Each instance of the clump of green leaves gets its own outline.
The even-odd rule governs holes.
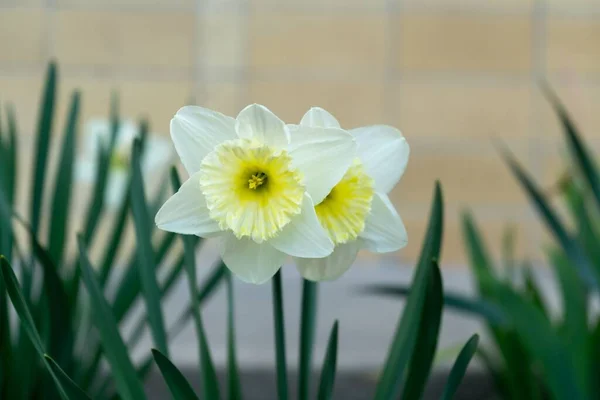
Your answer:
[[[525,262],[517,269],[514,252],[514,235],[508,230],[503,245],[503,255],[500,263],[495,262],[490,255],[472,216],[467,212],[463,217],[463,233],[470,266],[474,276],[477,298],[469,298],[457,293],[444,293],[446,305],[484,320],[492,341],[492,346],[477,349],[477,354],[495,382],[496,390],[501,399],[530,399],[583,400],[600,398],[600,386],[595,376],[600,365],[600,317],[590,309],[590,303],[600,290],[600,176],[592,155],[565,109],[556,96],[548,87],[543,87],[562,124],[571,159],[567,174],[560,179],[560,199],[566,207],[569,221],[563,220],[556,208],[556,202],[543,192],[526,171],[521,167],[508,150],[502,147],[501,152],[508,166],[527,194],[540,219],[554,238],[554,243],[546,249],[547,260],[557,281],[562,305],[559,315],[551,314],[529,263]],[[386,295],[403,296],[410,292],[409,287],[377,286],[375,290]]]
[[[486,321],[494,341],[495,353],[481,352],[482,359],[495,379],[498,390],[505,398],[518,399],[544,398],[565,399],[600,399],[600,388],[595,377],[600,361],[600,318],[588,308],[593,297],[599,293],[600,285],[600,177],[593,157],[563,105],[551,89],[544,85],[543,89],[561,121],[570,157],[567,174],[559,182],[560,199],[566,207],[569,221],[563,220],[552,200],[544,193],[507,150],[503,149],[502,153],[510,169],[525,191],[546,227],[554,238],[554,243],[546,249],[547,260],[558,283],[562,305],[561,313],[557,316],[552,315],[527,263],[523,266],[521,284],[499,276],[497,267],[489,255],[472,218],[467,214],[464,218],[464,230],[465,242],[481,299],[495,304],[506,317],[508,325],[503,326]],[[511,251],[505,251],[503,263],[509,269],[514,259]]]
[[[107,398],[114,391],[113,382],[121,391],[119,370],[124,369],[135,378],[138,385],[147,377],[153,361],[149,348],[146,361],[134,366],[128,358],[129,349],[136,343],[148,325],[154,335],[161,334],[161,349],[165,350],[167,341],[175,339],[192,316],[194,308],[187,306],[176,325],[169,330],[161,330],[160,312],[157,308],[161,300],[170,293],[184,270],[185,254],[175,246],[176,235],[155,230],[152,217],[162,200],[159,196],[148,203],[144,197],[139,162],[147,127],[145,122],[140,123],[140,139],[131,178],[131,193],[124,193],[120,207],[113,217],[106,213],[103,200],[108,178],[109,168],[119,129],[118,101],[114,96],[110,109],[111,141],[100,145],[96,156],[99,167],[81,230],[78,245],[80,254],[70,255],[66,249],[75,246],[77,239],[68,235],[70,224],[74,222],[71,205],[75,196],[73,180],[82,96],[77,90],[72,93],[55,176],[48,174],[49,154],[55,140],[56,98],[59,82],[57,65],[50,63],[41,100],[32,168],[31,187],[27,199],[18,199],[16,195],[22,182],[18,180],[19,136],[15,111],[9,104],[5,109],[6,121],[0,121],[0,249],[3,277],[0,281],[0,399],[56,398],[60,395],[78,399],[69,388],[78,387],[95,398]],[[226,277],[226,268],[218,263],[201,287],[195,287],[195,304],[204,303]],[[133,305],[140,298],[146,305],[146,314],[137,321],[131,336],[122,339],[117,329],[130,315]],[[100,223],[107,219],[109,236],[98,260],[89,261],[86,250],[96,244]],[[124,246],[124,231],[133,218],[134,227],[144,227],[143,234],[137,236],[137,252]],[[108,377],[100,368],[102,360],[112,361],[112,355],[120,357],[112,377]],[[109,281],[114,297],[100,306],[92,293],[104,295]],[[18,215],[14,205],[25,200],[29,207],[29,215]],[[126,265],[115,270],[118,253],[129,253]],[[9,317],[12,311],[11,302],[20,320]],[[26,232],[26,240],[19,241],[18,231]],[[159,282],[155,278],[159,272],[167,277]],[[43,207],[44,199],[50,199],[49,209]],[[192,239],[194,247],[200,243],[198,238]],[[107,340],[106,330],[114,329]]]
[[[201,315],[201,307],[222,281],[226,283],[228,311],[227,399],[236,400],[244,398],[236,358],[233,284],[231,276],[222,262],[218,262],[211,273],[198,288],[196,281],[196,251],[202,240],[194,236],[181,236],[183,251],[173,246],[178,237],[171,233],[156,232],[152,219],[161,198],[147,202],[140,162],[143,153],[147,124],[141,123],[140,136],[133,145],[129,192],[123,194],[122,203],[113,221],[108,240],[98,260],[91,259],[88,250],[94,246],[99,222],[106,217],[103,203],[108,171],[118,133],[119,118],[116,100],[111,107],[112,134],[109,144],[99,146],[97,157],[100,166],[81,233],[72,238],[68,236],[74,162],[81,94],[73,93],[53,192],[48,192],[47,164],[52,138],[58,68],[50,64],[39,119],[31,190],[29,219],[19,215],[14,209],[17,180],[17,130],[13,109],[7,109],[8,129],[0,135],[0,271],[0,398],[15,399],[59,398],[65,400],[121,398],[127,400],[145,400],[143,383],[154,364],[158,367],[174,399],[219,399],[225,397],[218,382]],[[415,274],[412,290],[392,341],[375,394],[377,400],[421,398],[431,368],[436,348],[443,305],[442,281],[438,265],[442,237],[443,207],[441,187],[436,185],[429,225]],[[318,386],[310,381],[315,337],[318,283],[303,280],[297,399],[311,399],[315,387],[317,399],[331,399],[334,392],[340,326],[333,322]],[[169,344],[192,318],[198,339],[201,393],[197,395],[169,357]],[[272,281],[273,311],[276,357],[277,395],[282,400],[289,399],[282,283],[279,271]],[[186,274],[191,300],[175,325],[166,327],[160,304],[182,272]],[[456,361],[442,399],[452,399],[477,346],[478,338],[476,334],[466,345]],[[131,359],[129,352],[147,326],[151,334],[154,349],[148,349],[147,357],[138,364]],[[138,298],[144,305],[145,313],[128,337],[123,337],[120,328]],[[136,233],[136,249],[121,249],[124,230],[130,218]],[[129,260],[119,274],[115,272],[116,256],[120,250],[129,250]],[[19,243],[14,230],[17,224],[27,231],[28,244]],[[170,174],[172,190],[179,190],[180,180],[174,168]],[[51,209],[46,213],[42,207],[44,196],[53,196]],[[77,254],[70,258],[66,249],[71,240],[76,242]],[[117,289],[110,301],[106,295],[109,280]],[[109,364],[110,374],[103,373],[99,365],[103,359]],[[45,236],[40,229],[45,221],[50,226]],[[160,269],[166,270],[166,279],[158,280]],[[169,254],[175,252],[174,264],[167,262]],[[13,309],[18,318],[10,318]],[[42,281],[40,290],[34,284]]]

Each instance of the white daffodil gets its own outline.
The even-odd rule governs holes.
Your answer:
[[[282,265],[287,255],[314,258],[327,257],[333,250],[334,244],[317,219],[314,204],[322,200],[342,177],[356,156],[356,144],[351,135],[338,127],[301,127],[291,136],[287,126],[268,109],[260,105],[250,105],[241,111],[235,119],[201,107],[187,106],[179,110],[171,122],[171,135],[177,152],[190,177],[159,211],[155,220],[158,227],[168,231],[205,237],[220,236],[222,241],[221,251],[223,260],[230,270],[247,283],[263,283],[272,277]]]
[[[393,252],[407,245],[407,233],[403,222],[391,203],[387,195],[397,183],[405,170],[409,156],[409,146],[399,130],[389,126],[376,125],[349,130],[358,145],[357,156],[343,177],[315,208],[319,220],[336,246],[333,253],[327,257],[316,259],[296,258],[296,266],[304,278],[315,281],[335,279],[347,271],[354,261],[360,249],[366,249],[378,253]],[[339,128],[340,124],[331,114],[320,108],[312,108],[303,117],[298,127],[290,126],[293,141],[295,129],[300,130],[306,127],[318,127]]]
[[[124,120],[119,122],[119,129],[113,154],[109,164],[109,172],[106,185],[104,203],[109,210],[115,209],[121,202],[128,189],[128,178],[130,170],[131,148],[135,139],[139,133],[139,126],[131,120]],[[80,182],[89,184],[95,182],[98,165],[98,145],[108,146],[111,135],[111,123],[105,119],[91,119],[85,125],[84,132],[85,140],[83,152],[77,163],[76,176]],[[172,145],[168,139],[155,134],[148,134],[141,162],[142,171],[144,175],[154,176],[161,171],[165,171],[173,157]]]

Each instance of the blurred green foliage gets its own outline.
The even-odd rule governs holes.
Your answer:
[[[463,236],[477,295],[474,299],[459,293],[445,292],[444,297],[445,305],[483,320],[491,340],[490,345],[477,349],[477,356],[493,379],[498,397],[504,399],[539,400],[543,399],[568,400],[600,399],[600,382],[597,378],[600,365],[600,318],[591,306],[600,289],[600,176],[592,154],[564,107],[551,89],[543,85],[543,89],[561,121],[569,154],[567,170],[550,193],[543,191],[502,144],[498,148],[510,170],[523,188],[541,221],[555,240],[544,249],[548,264],[556,281],[561,307],[557,315],[551,308],[529,262],[516,263],[514,230],[509,229],[504,237],[502,259],[498,262],[492,259],[473,217],[468,212],[463,215]],[[410,287],[390,285],[377,285],[369,289],[379,294],[403,297],[411,293]],[[559,212],[561,206],[566,212]]]

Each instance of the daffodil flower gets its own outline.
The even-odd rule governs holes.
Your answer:
[[[127,191],[130,168],[131,150],[134,139],[139,135],[139,126],[131,120],[127,119],[119,122],[118,138],[109,164],[109,170],[107,184],[105,191],[104,203],[109,210],[114,210],[121,202]],[[89,184],[93,183],[96,178],[98,165],[97,152],[99,145],[108,146],[111,135],[111,125],[108,119],[92,119],[86,122],[84,130],[85,141],[83,152],[76,165],[76,176],[79,182]],[[143,175],[154,176],[166,170],[173,157],[173,149],[169,140],[155,134],[150,134],[147,139],[145,149],[141,160]]]
[[[404,172],[409,158],[409,147],[405,139],[397,129],[382,124],[348,130],[358,144],[357,156],[342,178],[315,208],[319,220],[336,246],[333,253],[327,257],[316,259],[296,258],[296,265],[302,276],[307,279],[317,281],[334,279],[342,275],[353,264],[360,249],[366,249],[378,253],[393,252],[407,245],[407,234],[404,224],[387,196],[399,180]],[[320,108],[312,108],[303,117],[299,126],[290,126],[293,139],[296,129],[299,133],[305,127],[339,128],[340,124],[331,114]]]
[[[178,154],[190,177],[156,214],[155,222],[159,228],[172,232],[209,237],[220,236],[222,258],[228,268],[244,281],[259,284],[271,278],[283,264],[287,256],[314,258],[327,257],[333,250],[335,245],[319,222],[314,204],[321,202],[344,175],[356,156],[356,143],[350,134],[338,127],[302,126],[290,134],[289,128],[268,109],[260,105],[250,105],[241,111],[235,119],[210,110],[195,106],[186,106],[179,110],[171,121],[171,136]]]

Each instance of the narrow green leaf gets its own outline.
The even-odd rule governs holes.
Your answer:
[[[438,336],[440,327],[443,303],[443,291],[441,274],[437,263],[434,263],[429,280],[427,291],[420,318],[419,329],[416,342],[410,362],[407,376],[405,382],[402,399],[409,400],[413,399],[417,400],[421,398],[429,375],[431,370],[435,354],[437,348]]]
[[[491,334],[506,364],[513,366],[509,369],[505,369],[507,386],[511,397],[517,399],[535,399],[534,395],[537,391],[537,382],[532,367],[532,361],[524,348],[518,335],[510,324],[509,316],[504,316],[507,322],[502,326],[497,326],[488,321]],[[465,248],[470,260],[470,265],[474,273],[479,294],[482,299],[493,303],[497,302],[494,289],[496,285],[500,280],[495,273],[493,264],[482,237],[473,218],[466,212],[463,217],[463,232],[465,244]],[[504,310],[500,309],[499,314],[503,315]]]
[[[335,381],[337,360],[338,338],[338,321],[336,320],[331,331],[321,373],[320,381],[317,399],[320,400],[329,400],[333,398],[334,385]]]
[[[184,250],[185,266],[188,277],[188,281],[191,300],[191,304],[193,311],[192,315],[195,323],[198,341],[199,355],[202,378],[203,398],[210,399],[220,399],[220,395],[217,375],[215,369],[210,353],[200,312],[200,305],[198,299],[199,295],[197,291],[196,280],[195,241],[193,237],[186,235],[182,235],[184,246]],[[180,190],[181,182],[174,166],[171,170],[171,180],[174,191]]]
[[[563,319],[560,333],[571,352],[578,372],[578,377],[584,381],[581,383],[587,387],[590,383],[592,365],[589,364],[589,354],[592,354],[589,341],[588,324],[588,295],[583,284],[565,256],[559,249],[552,249],[547,252],[550,261],[550,265],[554,268],[560,287],[563,307]]]
[[[112,313],[111,309],[103,295],[92,267],[87,257],[84,239],[79,235],[78,242],[80,257],[80,261],[79,265],[81,269],[83,281],[88,290],[93,310],[93,320],[100,337],[104,350],[106,359],[110,365],[117,389],[120,395],[126,400],[140,400],[145,399],[144,391],[137,377],[136,372],[128,355],[128,352],[119,333],[116,321]]]
[[[9,209],[13,209],[15,203],[17,188],[16,186],[18,169],[17,162],[18,154],[17,131],[16,119],[12,105],[8,104],[6,110],[8,125],[8,136],[4,143],[4,148],[0,148],[0,155],[6,164],[1,167],[0,176],[0,196],[4,196]],[[10,260],[12,259],[13,245],[13,233],[12,218],[7,218],[0,225],[0,254],[2,254]]]
[[[18,133],[16,118],[14,108],[12,104],[7,104],[6,110],[8,125],[8,133],[9,137],[8,146],[8,151],[9,179],[8,183],[9,193],[9,201],[11,205],[15,204],[17,191],[18,163],[18,159],[19,149],[17,137],[18,137],[17,131]]]
[[[510,282],[514,282],[516,277],[515,246],[516,248],[516,232],[514,226],[508,226],[505,230],[503,234],[502,241],[502,264],[504,268],[505,272],[506,279]]]
[[[444,306],[469,315],[486,319],[489,324],[496,326],[506,326],[508,323],[507,318],[503,315],[501,311],[494,303],[482,298],[478,298],[472,299],[461,294],[446,291],[444,294]],[[411,292],[411,286],[378,284],[373,284],[363,287],[366,293],[385,296],[401,298],[407,297]]]
[[[98,141],[97,167],[93,195],[89,204],[86,219],[86,225],[84,231],[84,237],[87,244],[91,243],[104,210],[104,205],[105,193],[109,175],[111,162],[119,136],[120,130],[119,97],[114,91],[111,95],[109,115],[110,123],[110,138],[108,143]]]
[[[0,278],[0,397],[7,398],[11,395],[8,382],[11,382],[11,374],[14,374],[13,347],[11,337],[11,327],[9,317],[8,301],[6,291],[3,280]],[[13,394],[13,397],[17,398],[17,396]]]
[[[142,289],[141,288],[137,264],[137,248],[135,253],[133,254],[123,277],[119,283],[113,303],[113,311],[119,323],[124,318],[131,309],[132,305]],[[167,254],[174,244],[176,235],[167,232],[162,238],[159,244],[154,258],[155,264],[160,266]],[[183,271],[183,268],[178,271]]]
[[[574,181],[570,180],[563,185],[564,199],[576,226],[576,231],[578,240],[586,251],[590,260],[596,268],[596,272],[600,274],[600,246],[597,245],[600,241],[600,233],[598,230],[598,219],[592,216],[593,208],[586,204],[586,198],[590,198],[587,193],[587,188],[583,188]]]
[[[593,288],[597,290],[600,288],[598,278],[595,274],[585,253],[577,242],[570,236],[556,213],[547,202],[540,191],[533,182],[508,151],[505,148],[502,152],[505,160],[513,173],[529,196],[532,202],[542,217],[549,230],[554,236],[578,271],[581,277],[589,288]]]
[[[104,287],[110,275],[111,270],[115,263],[116,257],[123,242],[122,238],[125,228],[130,207],[130,196],[125,194],[114,221],[114,225],[111,231],[112,233],[104,251],[104,256],[101,263],[99,279],[102,287]]]
[[[162,353],[168,356],[168,347],[164,322],[160,301],[160,290],[155,276],[156,268],[151,238],[151,220],[148,214],[148,207],[145,197],[143,180],[141,168],[141,145],[138,138],[133,144],[132,161],[131,205],[136,233],[137,247],[138,272],[149,321],[150,330],[155,344]]]
[[[599,207],[600,207],[600,180],[594,160],[587,147],[581,138],[577,130],[566,109],[560,101],[558,97],[553,91],[548,84],[542,84],[541,86],[544,93],[556,112],[563,126],[563,128],[569,148],[572,153],[577,164],[588,184],[594,196]]]
[[[449,400],[453,399],[460,384],[464,376],[470,362],[477,349],[479,341],[479,336],[475,333],[464,346],[456,360],[451,370],[442,395],[442,400]]]
[[[69,400],[60,382],[52,369],[44,357],[44,353],[43,343],[37,330],[32,316],[30,312],[25,299],[19,287],[19,283],[8,261],[2,256],[0,256],[0,273],[2,280],[23,328],[35,350],[42,359],[46,368],[54,381],[59,394],[64,400]],[[21,352],[20,356],[25,356]]]
[[[110,134],[109,148],[111,155],[115,147],[119,137],[120,129],[120,107],[119,96],[117,92],[112,92],[111,94],[109,115],[111,131]]]
[[[277,386],[278,398],[281,400],[288,400],[288,395],[287,364],[286,358],[285,327],[282,288],[281,268],[279,269],[273,278],[272,283],[273,315],[276,352]]]
[[[169,388],[174,400],[198,400],[198,399],[191,386],[180,371],[172,364],[170,360],[157,350],[153,348],[152,352],[154,359],[160,370],[163,377]]]
[[[538,310],[547,318],[549,318],[549,314],[539,287],[535,280],[532,269],[532,267],[529,263],[525,263],[522,268],[525,287],[525,295]]]
[[[43,344],[35,325],[33,318],[28,308],[27,303],[20,290],[18,281],[8,261],[2,256],[0,256],[0,260],[1,272],[6,290],[27,334],[38,353],[44,354]]]
[[[174,284],[179,277],[184,268],[185,262],[185,258],[183,254],[174,264],[171,268],[167,277],[166,278],[164,283],[161,288],[161,298],[164,299],[169,295]],[[131,335],[127,341],[128,347],[135,346],[135,344],[139,342],[143,334],[147,324],[147,320],[146,316],[141,316],[138,320],[133,329]]]
[[[589,337],[590,347],[590,351],[587,358],[590,366],[590,371],[596,372],[600,370],[600,357],[596,356],[600,353],[600,320],[595,322],[595,326],[593,327]],[[587,377],[590,381],[590,392],[592,396],[600,392],[600,381],[596,379],[596,375],[592,375]]]
[[[118,324],[126,317],[131,310],[134,303],[141,290],[141,285],[138,276],[136,254],[134,252],[121,280],[120,280],[112,306],[112,312]],[[180,260],[173,265],[169,273],[161,292],[161,298],[164,298],[170,291],[183,269],[184,262],[182,256]],[[164,236],[155,255],[155,265],[161,265],[164,258],[174,243],[175,235],[170,233]],[[97,347],[89,367],[83,380],[88,384],[97,372],[100,364],[102,349]],[[127,343],[132,346],[138,343],[144,331],[147,320],[144,314],[137,322]],[[151,365],[151,357],[149,356],[147,364]]]
[[[56,175],[54,193],[52,204],[52,210],[50,218],[50,227],[48,234],[49,251],[54,263],[59,267],[62,263],[63,256],[65,249],[65,239],[68,228],[70,209],[71,193],[73,177],[73,168],[75,159],[77,132],[77,126],[79,114],[80,93],[76,90],[72,95],[71,102],[71,106],[64,136],[58,169]]]
[[[318,283],[303,279],[302,303],[301,307],[300,338],[298,376],[298,400],[308,400],[310,393],[310,380],[312,369],[313,350],[316,327],[317,301],[317,295]]]
[[[59,380],[69,400],[91,400],[91,398],[80,388],[73,381],[60,367],[47,353],[44,357],[49,364],[52,369]]]
[[[201,302],[205,301],[212,295],[227,273],[227,268],[223,262],[219,261],[218,265],[212,269],[213,271],[210,276],[205,279],[203,287],[199,290],[200,294],[199,298]],[[191,317],[193,312],[191,306],[189,306],[176,321],[169,330],[169,337],[175,338],[180,334]]]
[[[510,398],[507,388],[508,388],[507,378],[505,373],[502,369],[503,367],[497,358],[492,356],[485,348],[478,346],[475,352],[475,354],[486,370],[492,380],[495,391],[503,398]]]
[[[484,297],[489,294],[489,287],[497,278],[494,269],[493,263],[485,244],[472,216],[468,213],[464,213],[462,222],[464,242],[467,255],[469,256],[470,264],[475,275],[479,293]]]
[[[235,323],[234,291],[231,273],[228,270],[226,276],[226,281],[228,308],[228,328],[227,332],[228,350],[227,358],[228,380],[228,396],[229,400],[242,400],[242,391],[237,360],[236,342]]]
[[[86,243],[91,243],[95,233],[103,211],[106,187],[108,180],[108,175],[110,168],[110,163],[111,153],[109,147],[105,143],[99,142],[97,147],[96,162],[97,167],[94,182],[94,186],[87,210],[85,219],[84,236]]]
[[[183,270],[184,262],[184,256],[182,255],[171,268],[161,289],[161,300],[168,296],[175,283]],[[130,348],[134,347],[142,339],[147,323],[147,318],[143,314],[133,326],[132,332],[126,342],[126,346]],[[152,356],[148,355],[140,364],[142,366],[135,369],[141,381],[144,381],[151,369],[152,363]],[[98,347],[90,365],[89,372],[86,377],[86,381],[91,381],[91,378],[96,374],[102,354],[101,349]],[[215,285],[207,288],[205,284],[199,290],[201,294],[200,300],[201,305],[216,287]],[[108,389],[109,380],[105,378],[104,382],[100,386],[101,388]],[[173,340],[179,333],[173,334],[171,329],[168,334],[169,340]],[[113,305],[113,314],[115,312]],[[191,310],[191,306],[187,309]],[[189,321],[189,318],[184,321]]]
[[[2,139],[1,124],[0,122],[0,197],[3,203],[7,205],[4,207],[10,209],[13,207],[9,205],[9,197],[10,197],[8,184],[10,172],[7,158],[9,150],[8,145],[4,143]],[[10,218],[0,219],[0,253],[10,258],[9,250],[12,246],[12,222]]]
[[[74,338],[74,334],[72,328],[71,309],[66,289],[51,256],[47,250],[43,248],[35,237],[31,228],[25,221],[19,220],[30,235],[30,239],[33,245],[33,253],[42,266],[44,287],[43,287],[45,299],[47,298],[48,315],[52,322],[49,331],[49,352],[63,362],[69,359],[72,348]]]
[[[198,288],[200,305],[203,305],[215,292],[225,275],[226,271],[225,265],[220,261],[218,266],[214,267],[212,272],[204,281],[202,285]],[[175,340],[183,330],[192,316],[193,311],[191,306],[191,304],[169,329],[168,336],[171,341]],[[139,328],[138,324],[128,342],[133,344],[138,342],[144,330]],[[144,378],[150,370],[146,367],[150,359],[146,359],[139,364],[143,366],[138,369],[138,376]],[[164,295],[168,294],[168,290],[166,290]],[[168,285],[165,285],[165,290]],[[143,324],[144,320],[141,321]],[[181,263],[183,266],[183,261]]]
[[[549,390],[556,399],[565,399],[576,400],[585,398],[578,383],[572,357],[552,328],[551,324],[536,307],[523,299],[510,288],[502,284],[498,284],[495,289],[498,304],[512,320],[516,330],[528,350],[534,358],[540,361],[547,385]]]
[[[33,170],[30,211],[31,211],[31,226],[35,237],[37,237],[40,224],[41,212],[43,202],[45,178],[47,169],[47,160],[50,148],[52,126],[53,124],[54,108],[56,96],[57,66],[52,61],[48,66],[44,92],[42,100],[40,104],[39,118],[37,128],[35,166]]]
[[[443,201],[441,187],[437,182],[431,210],[429,224],[413,281],[413,290],[407,299],[403,314],[399,321],[387,358],[382,375],[376,388],[375,400],[390,400],[395,399],[399,396],[405,369],[411,356],[416,342],[419,325],[431,271],[439,257],[441,246],[443,227]]]

